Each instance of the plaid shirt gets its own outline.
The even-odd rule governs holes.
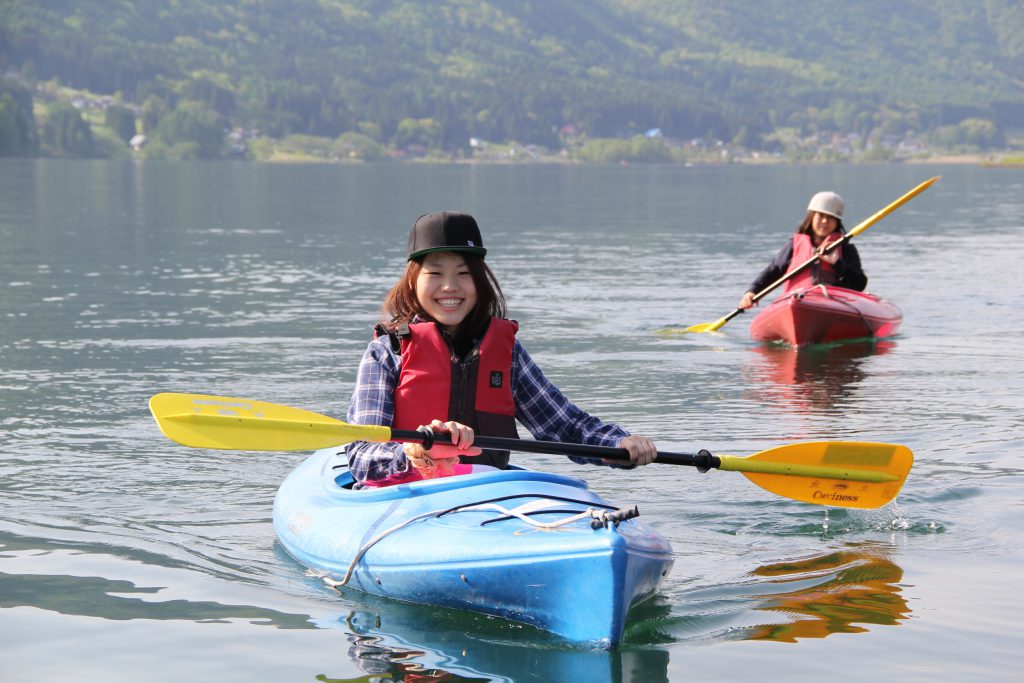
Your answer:
[[[629,432],[615,424],[607,424],[585,412],[567,399],[558,388],[547,379],[517,339],[513,351],[511,376],[516,418],[536,439],[543,440],[615,447]],[[370,341],[359,366],[355,387],[346,416],[349,423],[367,425],[393,425],[395,405],[394,398],[401,367],[401,356],[392,350],[387,336]],[[347,451],[350,470],[357,481],[382,479],[394,474],[407,471],[410,466],[399,442],[377,443],[361,441],[348,444]],[[573,461],[583,464],[604,464],[601,460],[570,456]]]

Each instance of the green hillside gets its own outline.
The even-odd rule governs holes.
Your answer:
[[[1024,127],[1024,6],[1013,0],[860,0],[710,2],[706,0],[522,0],[518,1],[256,0],[230,3],[208,0],[77,0],[73,2],[6,0],[0,4],[0,64],[6,72],[7,101],[0,93],[0,138],[16,128],[4,118],[28,92],[38,100],[60,96],[58,85],[117,97],[113,120],[91,121],[113,131],[130,112],[138,131],[172,146],[186,140],[194,156],[221,156],[227,150],[216,131],[228,126],[275,138],[314,136],[334,141],[347,134],[343,148],[366,154],[412,147],[468,155],[471,139],[562,148],[567,139],[626,138],[654,129],[673,140],[722,140],[756,150],[775,150],[811,135],[848,134],[863,147],[887,134],[928,134],[951,145],[996,146],[1004,144],[1004,132]],[[43,148],[60,143],[73,117],[66,111],[48,129],[38,120]]]

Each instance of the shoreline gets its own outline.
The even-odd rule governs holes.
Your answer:
[[[458,158],[423,157],[399,159],[392,158],[375,160],[353,159],[326,159],[321,157],[292,155],[286,158],[240,159],[235,160],[249,163],[282,165],[293,164],[320,164],[355,165],[369,163],[464,165],[528,166],[541,165],[613,165],[716,166],[739,165],[745,166],[846,165],[860,166],[883,165],[971,165],[1001,167],[1024,167],[1024,156],[1008,155],[1001,158],[994,155],[976,154],[961,155],[936,155],[927,157],[886,160],[835,160],[823,161],[736,157],[727,160],[713,159],[696,159],[652,162],[623,160],[616,162],[592,162],[563,157],[544,157],[536,159]]]
[[[400,159],[390,158],[372,160],[345,158],[326,158],[314,155],[301,155],[293,154],[267,158],[228,157],[217,159],[197,159],[192,161],[230,162],[275,165],[358,165],[372,163],[455,165],[532,166],[541,165],[610,165],[629,166],[633,165],[652,166],[750,166],[843,165],[860,166],[883,165],[973,165],[985,167],[1014,168],[1024,168],[1024,156],[1011,153],[1001,157],[982,154],[950,155],[936,155],[927,157],[886,160],[835,160],[823,161],[736,157],[725,160],[717,159],[696,159],[652,162],[623,160],[616,162],[593,162],[563,157],[543,157],[534,159],[464,158],[421,157]],[[105,158],[112,161],[163,162],[168,160],[155,158],[149,159],[138,153],[129,156]],[[9,156],[0,158],[13,159],[69,159],[61,156]],[[105,160],[101,157],[81,160]]]

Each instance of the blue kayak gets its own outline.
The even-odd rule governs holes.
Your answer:
[[[608,646],[620,642],[629,608],[654,593],[673,565],[672,548],[666,539],[636,517],[636,509],[619,509],[588,489],[583,481],[565,476],[517,468],[413,482],[379,489],[354,490],[343,449],[333,448],[316,451],[287,476],[275,499],[272,519],[281,544],[294,558],[330,583],[404,601],[472,610],[529,624],[577,642]]]

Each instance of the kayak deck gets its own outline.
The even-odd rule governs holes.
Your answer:
[[[794,346],[858,339],[886,337],[895,334],[902,320],[902,313],[896,305],[874,295],[838,287],[818,285],[784,295],[759,312],[751,323],[750,330],[751,340],[762,342],[785,342]]]
[[[575,478],[517,468],[423,481],[377,489],[353,491],[343,452],[336,448],[317,452],[297,467],[282,484],[274,503],[274,526],[281,543],[291,555],[335,586],[339,583],[370,593],[407,601],[477,611],[533,625],[573,641],[609,646],[620,641],[629,607],[654,593],[674,563],[669,542],[640,520],[604,501]]]

